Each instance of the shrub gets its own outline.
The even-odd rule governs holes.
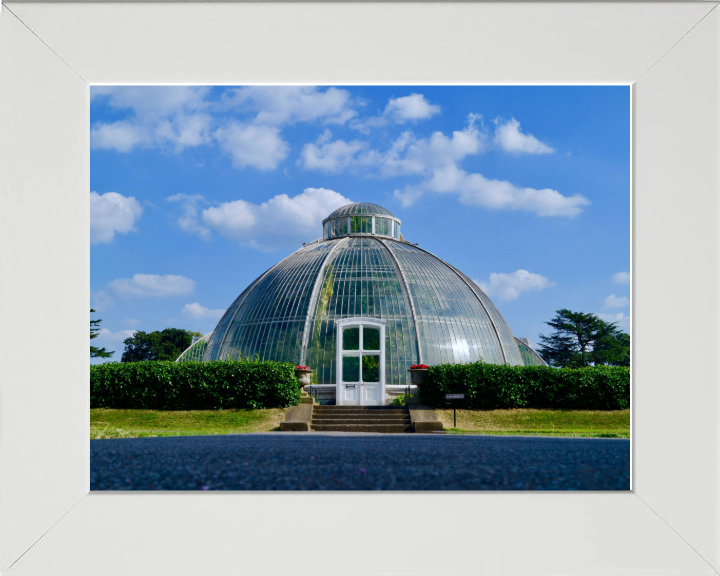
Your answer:
[[[465,399],[457,402],[457,406],[470,409],[549,408],[600,410],[628,409],[630,405],[630,367],[598,366],[573,369],[538,366],[514,366],[489,364],[478,362],[473,364],[441,365],[430,367],[425,380],[419,391],[421,400],[431,407],[450,407],[451,403],[444,398],[445,393],[465,393]]]
[[[401,394],[393,399],[392,405],[395,406],[403,406],[407,405],[409,397],[410,398],[412,398],[412,394],[408,395],[405,393],[401,393]]]
[[[130,363],[106,363],[90,367],[91,408],[155,409],[160,410],[193,410],[285,407],[299,404],[300,391],[292,364],[267,361],[227,361],[193,362],[146,361]]]

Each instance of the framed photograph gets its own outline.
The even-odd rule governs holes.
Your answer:
[[[515,4],[345,3],[51,3],[9,2],[0,11],[0,219],[0,316],[4,351],[1,371],[0,570],[9,574],[192,574],[279,574],[287,572],[435,576],[450,574],[717,574],[720,566],[717,369],[717,213],[720,85],[719,20],[716,2]],[[327,86],[624,85],[632,89],[632,426],[632,492],[332,492],[90,492],[89,381],[87,358],[90,288],[90,87],[145,84],[229,86],[286,84]],[[366,540],[358,552],[347,544]]]

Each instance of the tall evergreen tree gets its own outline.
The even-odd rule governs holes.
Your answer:
[[[619,330],[615,323],[606,322],[592,314],[561,309],[556,312],[556,316],[547,324],[556,330],[548,336],[540,335],[541,344],[538,351],[545,361],[556,367],[579,367],[602,364],[621,365],[629,365],[629,347],[630,337]]]
[[[109,358],[114,354],[114,351],[108,351],[104,348],[98,348],[91,345],[90,348],[90,357]],[[102,320],[100,318],[96,320],[90,320],[90,339],[93,339],[99,336],[99,325]],[[94,313],[96,312],[93,308],[89,312]]]

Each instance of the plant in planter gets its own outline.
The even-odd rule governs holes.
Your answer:
[[[423,383],[425,379],[429,366],[422,364],[411,365],[409,371],[411,374],[411,383],[415,385],[419,385]]]
[[[296,378],[301,389],[301,396],[306,397],[308,396],[307,392],[304,390],[304,386],[310,384],[314,370],[310,369],[310,366],[300,365],[294,368]]]

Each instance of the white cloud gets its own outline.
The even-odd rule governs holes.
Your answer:
[[[156,146],[178,152],[186,148],[210,143],[211,137],[210,129],[212,118],[206,111],[209,103],[204,100],[211,89],[204,87],[160,87],[133,86],[129,87],[92,87],[91,98],[96,101],[101,100],[114,109],[129,111],[133,114],[128,118],[110,123],[95,123],[91,129],[91,148],[115,150],[124,153],[129,152],[137,146],[150,147]]]
[[[625,271],[616,273],[612,277],[612,281],[617,284],[630,284],[630,276],[629,272],[623,272]]]
[[[255,227],[257,220],[255,213],[257,206],[240,199],[235,201],[223,203],[217,207],[212,207],[204,210],[202,214],[202,218],[205,224],[225,236],[230,237],[244,237],[246,233]]]
[[[612,323],[616,323],[616,326],[621,330],[629,333],[630,325],[630,316],[625,316],[625,314],[621,312],[617,313],[596,313],[595,315],[602,320]]]
[[[330,130],[325,130],[315,143],[308,143],[303,148],[298,163],[306,169],[328,172],[338,172],[359,163],[357,156],[359,152],[366,149],[367,145],[358,141],[346,142],[342,140],[330,141],[331,135]]]
[[[370,128],[384,126],[390,122],[401,124],[411,121],[415,122],[427,119],[440,112],[440,106],[429,103],[422,94],[414,93],[408,96],[390,99],[383,112],[376,116],[367,118],[363,120],[355,120],[350,124],[351,128],[358,130],[363,133],[369,133]]]
[[[419,139],[410,131],[403,132],[386,151],[371,150],[367,142],[332,140],[332,134],[327,129],[315,143],[305,145],[298,162],[304,169],[334,172],[364,168],[380,178],[402,175],[418,175],[427,177],[423,182],[394,191],[394,195],[405,207],[413,204],[426,192],[455,193],[463,205],[472,205],[494,210],[516,210],[532,212],[540,216],[575,217],[590,204],[590,200],[579,194],[565,196],[556,190],[520,187],[506,181],[488,179],[477,173],[468,174],[459,165],[467,156],[479,154],[489,149],[491,145],[489,134],[485,128],[479,115],[469,114],[466,129],[454,131],[451,138],[438,131],[427,138]]]
[[[132,337],[138,330],[121,330],[116,332],[112,332],[105,328],[101,328],[96,339],[92,339],[91,344],[101,348],[105,346],[97,346],[103,342],[112,343],[121,343],[126,339]]]
[[[150,140],[149,136],[141,125],[135,125],[125,121],[119,121],[109,124],[97,124],[92,127],[91,132],[91,138],[92,148],[114,150],[125,153],[130,151],[136,146]]]
[[[210,143],[211,137],[210,131],[212,120],[210,116],[206,114],[194,114],[190,115],[179,115],[158,124],[155,130],[154,135],[155,140],[163,147],[168,146],[176,152],[180,152],[187,147],[193,147]]]
[[[115,122],[94,124],[91,128],[91,144],[93,148],[129,152],[138,147],[157,147],[177,153],[189,147],[218,144],[223,151],[231,155],[234,165],[240,168],[253,167],[263,170],[272,170],[287,157],[289,146],[280,135],[280,127],[301,122],[321,121],[325,124],[343,124],[356,115],[350,93],[346,90],[336,88],[260,86],[226,90],[219,100],[210,99],[211,89],[194,87],[94,87],[91,92],[91,98],[116,110],[127,112],[128,116]],[[234,120],[223,123],[222,113],[233,110],[247,113],[244,122]]]
[[[159,297],[192,294],[195,289],[195,282],[192,280],[183,276],[175,275],[163,275],[135,274],[131,279],[117,279],[112,281],[107,284],[108,288],[115,294],[120,297],[126,298],[137,297]]]
[[[182,315],[191,318],[200,320],[207,319],[220,319],[225,312],[225,310],[219,309],[210,309],[203,306],[196,302],[194,303],[186,304],[181,311]]]
[[[177,194],[166,198],[166,201],[173,202],[180,202],[183,210],[183,215],[177,219],[180,229],[191,234],[196,234],[206,241],[211,237],[211,231],[201,225],[198,220],[199,206],[205,202],[203,195],[193,195]]]
[[[349,142],[341,140],[331,141],[331,133],[327,130],[321,135],[315,144],[308,144],[304,147],[299,163],[306,169],[314,169],[331,172],[349,168],[365,167],[374,170],[379,176],[386,177],[401,175],[429,175],[436,168],[459,162],[469,155],[476,154],[484,150],[487,143],[487,134],[482,126],[476,126],[476,121],[481,117],[470,114],[468,126],[463,130],[453,132],[452,137],[448,137],[440,132],[433,133],[429,138],[419,139],[410,131],[403,132],[392,144],[389,149],[383,152],[369,148],[368,143],[356,140]]]
[[[540,290],[556,285],[545,277],[539,274],[531,273],[526,270],[521,269],[511,273],[491,273],[488,282],[483,282],[476,280],[472,280],[489,296],[497,297],[502,300],[512,300],[518,298],[522,292],[533,290]]]
[[[429,103],[422,94],[413,93],[411,95],[394,99],[390,99],[383,113],[397,123],[427,119],[440,112],[440,106]]]
[[[520,123],[513,118],[506,122],[498,122],[496,128],[494,142],[496,146],[507,152],[521,152],[533,154],[541,154],[554,153],[554,149],[531,135],[523,134],[520,129]]]
[[[381,172],[382,176],[393,176],[401,174],[432,174],[439,169],[457,164],[469,155],[474,155],[484,151],[487,146],[487,134],[482,125],[477,126],[475,122],[481,118],[476,115],[470,115],[468,125],[464,130],[453,132],[452,137],[448,137],[440,132],[435,132],[427,139],[418,139],[410,132],[403,133],[393,144],[389,151],[380,157]]]
[[[200,110],[206,108],[205,98],[211,90],[207,87],[168,86],[93,86],[91,90],[91,100],[105,99],[110,106],[116,109],[131,109],[137,117],[147,119],[163,118],[170,115]]]
[[[114,307],[115,301],[111,294],[110,294],[105,290],[98,290],[96,291],[91,291],[91,308],[99,312],[110,309],[110,308]]]
[[[247,125],[236,122],[232,122],[224,127],[217,130],[214,134],[219,143],[222,150],[231,155],[234,165],[241,168],[249,166],[262,170],[271,170],[276,168],[279,162],[285,159],[289,150],[289,145],[281,138],[279,129],[275,127]]]
[[[221,109],[239,108],[252,111],[257,113],[251,122],[262,125],[277,126],[305,122],[322,121],[327,124],[343,124],[357,114],[352,108],[352,100],[348,91],[331,87],[324,90],[310,86],[289,86],[285,87],[271,86],[252,86],[226,91],[218,106]]]
[[[590,204],[589,200],[582,195],[564,196],[556,190],[548,189],[521,188],[507,181],[491,180],[479,174],[469,174],[452,163],[442,168],[436,170],[430,179],[416,186],[407,187],[402,191],[396,190],[394,195],[405,206],[410,205],[426,191],[457,194],[462,204],[479,206],[487,209],[498,210],[516,210],[533,212],[539,216],[553,216],[574,217],[581,213],[584,207]]]
[[[227,237],[258,249],[271,250],[293,241],[297,242],[313,240],[321,234],[321,222],[332,210],[352,202],[338,193],[324,188],[307,188],[300,194],[292,198],[284,194],[276,196],[262,204],[253,204],[241,199],[202,210],[202,220],[204,225]]]
[[[134,229],[135,221],[142,215],[142,208],[137,200],[133,197],[126,197],[113,191],[101,195],[93,191],[90,195],[90,221],[91,243],[112,242],[115,232],[126,234]]]
[[[629,306],[630,302],[629,303],[629,298],[625,297],[617,297],[613,294],[609,295],[604,301],[603,306],[606,308],[613,308]]]

